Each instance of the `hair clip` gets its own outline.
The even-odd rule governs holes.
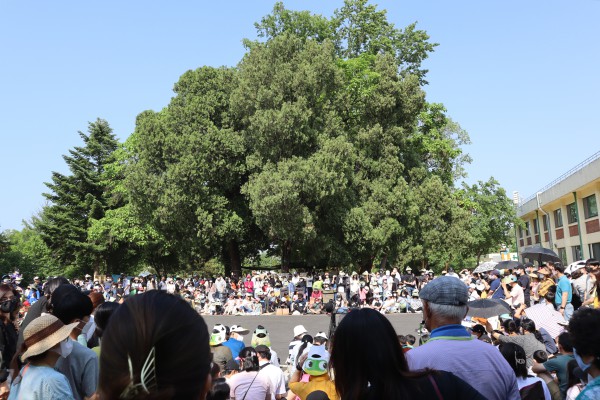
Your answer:
[[[152,347],[144,363],[140,372],[140,383],[134,384],[135,380],[131,358],[128,354],[128,364],[130,377],[130,381],[119,397],[121,399],[129,399],[134,398],[141,393],[150,394],[151,390],[155,390],[157,388],[155,347]]]

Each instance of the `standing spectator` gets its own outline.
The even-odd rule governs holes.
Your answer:
[[[20,307],[20,303],[18,293],[9,284],[0,284],[0,382],[4,383],[8,376],[8,371],[9,365],[17,349],[17,343],[18,337],[17,330],[15,323]]]
[[[537,288],[538,295],[540,299],[544,299],[547,293],[555,284],[554,280],[550,277],[551,273],[549,267],[545,266],[538,270],[538,274],[542,275],[542,279]]]
[[[262,345],[258,345],[255,349],[257,353],[259,364],[259,368],[262,374],[266,375],[271,383],[271,400],[277,400],[285,398],[286,392],[287,394],[285,383],[285,376],[282,370],[271,363],[271,352],[268,346]]]
[[[8,400],[26,399],[70,399],[74,398],[69,382],[64,375],[54,370],[54,366],[59,358],[68,356],[69,346],[68,337],[77,323],[65,325],[57,318],[49,314],[45,314],[32,321],[24,331],[24,350],[20,357],[27,364],[20,371],[17,376],[13,376],[13,381]],[[16,360],[13,366],[15,375],[18,368]]]
[[[494,299],[503,299],[506,297],[503,288],[501,284],[500,274],[498,270],[492,270],[489,274],[489,278],[491,279],[489,292],[487,297]]]
[[[526,307],[530,307],[531,303],[530,298],[530,279],[527,273],[525,272],[527,267],[531,267],[533,266],[530,262],[525,265],[519,264],[515,270],[515,274],[517,275],[518,279],[518,283],[523,290],[524,294],[524,300]]]
[[[44,288],[44,295],[36,303],[31,306],[20,327],[17,344],[17,348],[19,348],[23,342],[23,332],[27,325],[34,319],[42,315],[42,313],[49,313],[51,309],[51,298],[52,294],[57,287],[63,284],[68,284],[68,280],[61,276],[55,278],[49,279]]]
[[[468,293],[466,285],[458,279],[450,277],[438,277],[426,285],[420,292],[420,296],[423,302],[423,318],[425,322],[425,327],[431,332],[429,342],[406,353],[408,364],[411,370],[430,368],[452,372],[475,388],[488,400],[520,400],[515,374],[499,352],[493,347],[479,340],[473,340],[470,333],[460,324],[467,312]],[[478,367],[474,367],[475,359]]]
[[[582,308],[576,312],[569,322],[569,333],[570,331],[573,347],[573,354],[581,371],[590,375],[592,379],[588,383],[585,388],[577,398],[579,400],[595,400],[600,398],[600,310],[586,308]]]
[[[517,309],[525,303],[524,290],[519,284],[516,277],[513,275],[509,275],[502,280],[502,286],[505,293],[507,293],[505,300],[513,309]]]
[[[557,278],[557,285],[555,299],[555,304],[557,309],[564,317],[567,322],[569,321],[573,313],[574,309],[571,303],[572,299],[572,286],[569,280],[564,273],[564,266],[558,263],[556,263],[553,268],[555,277]]]
[[[65,324],[77,323],[70,333],[69,341],[72,345],[72,349],[67,356],[59,358],[54,368],[66,376],[73,392],[74,399],[82,400],[95,394],[98,382],[98,361],[96,353],[78,342],[78,338],[86,328],[90,330],[90,316],[92,312],[92,302],[90,298],[71,285],[61,285],[53,292],[52,299],[53,306],[52,313]]]
[[[271,400],[271,383],[266,374],[260,374],[260,367],[257,352],[251,347],[245,347],[240,353],[240,372],[234,375],[229,379],[230,393],[231,400]]]

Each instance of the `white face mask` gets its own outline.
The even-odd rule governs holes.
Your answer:
[[[91,316],[90,318],[82,329],[81,334],[81,335],[85,335],[86,339],[86,341],[89,341],[93,335],[95,331],[96,325],[94,320]]]
[[[61,342],[58,349],[53,349],[51,350],[58,354],[63,358],[67,358],[71,353],[73,348],[73,343],[69,337]]]

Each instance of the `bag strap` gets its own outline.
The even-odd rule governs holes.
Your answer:
[[[245,399],[251,387],[258,375],[260,371],[259,369],[256,374],[252,381],[251,382],[243,396],[242,400],[246,400]]]
[[[432,374],[429,374],[428,377],[433,386],[437,396],[439,400],[443,400],[443,397],[435,380]]]

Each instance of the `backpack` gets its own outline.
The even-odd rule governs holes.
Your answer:
[[[583,302],[580,296],[578,291],[571,282],[572,293],[572,297],[571,304],[573,305],[574,309],[575,310],[576,310],[581,306]]]
[[[530,385],[522,387],[519,391],[521,396],[521,400],[539,400],[545,398],[543,387],[543,381],[538,381]]]

